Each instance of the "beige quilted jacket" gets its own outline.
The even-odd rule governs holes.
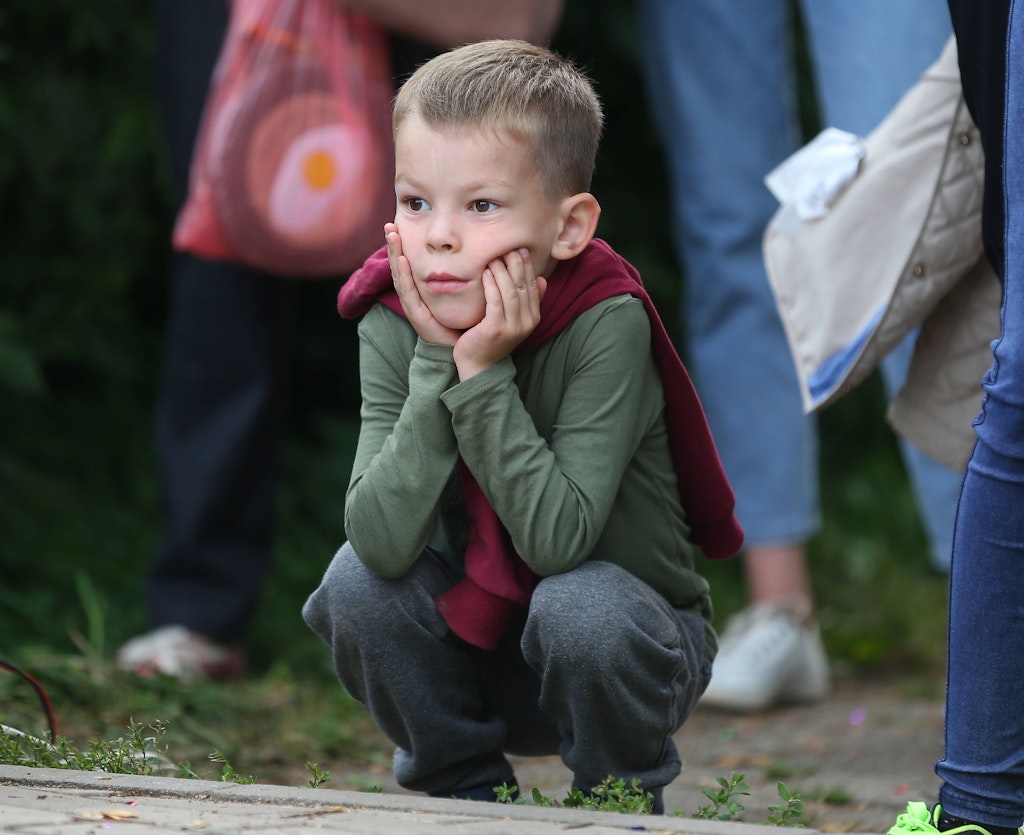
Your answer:
[[[821,409],[858,385],[909,332],[921,326],[907,382],[889,407],[888,417],[895,430],[935,459],[962,470],[974,443],[973,421],[981,406],[981,378],[991,362],[990,341],[998,335],[1001,284],[982,253],[980,221],[984,159],[979,136],[962,98],[955,45],[951,40],[938,60],[866,141],[866,153],[853,180],[838,195],[823,218],[803,222],[795,231],[775,217],[765,233],[764,251],[769,277],[794,358],[807,412]]]

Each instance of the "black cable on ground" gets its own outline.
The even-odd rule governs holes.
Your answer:
[[[55,715],[49,699],[42,685],[33,677],[5,660],[0,659],[0,669],[4,669],[19,676],[28,682],[35,690],[47,719],[51,744],[57,744],[57,735]]]

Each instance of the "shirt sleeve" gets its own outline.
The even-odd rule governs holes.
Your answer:
[[[450,412],[459,451],[510,535],[516,551],[535,572],[542,576],[568,571],[587,559],[602,533],[625,471],[653,417],[641,412],[652,402],[643,389],[649,385],[652,360],[650,322],[639,300],[619,297],[579,316],[559,338],[571,339],[566,366],[553,376],[559,383],[544,395],[558,399],[557,416],[549,438],[540,435],[516,388],[516,367],[510,358],[449,389],[441,397]]]
[[[458,378],[451,347],[422,342],[404,320],[379,305],[368,313],[359,325],[360,350],[361,420],[359,438],[345,504],[345,533],[364,566],[386,577],[399,577],[410,568],[428,542],[436,521],[440,497],[455,468],[458,452],[448,410],[441,401],[441,393]]]

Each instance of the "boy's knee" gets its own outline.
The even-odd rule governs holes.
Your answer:
[[[546,578],[539,583],[531,601],[526,633],[530,640],[540,641],[549,652],[595,655],[628,650],[640,643],[653,642],[665,647],[673,647],[679,644],[679,628],[668,603],[656,592],[624,569],[610,562],[587,562],[572,571]]]
[[[329,644],[339,640],[361,640],[369,635],[381,643],[398,639],[409,630],[425,630],[440,637],[447,633],[447,625],[436,609],[435,598],[450,587],[451,581],[427,551],[404,576],[396,578],[386,578],[376,574],[364,566],[350,544],[346,542],[333,558],[319,586],[303,606],[303,616],[307,624]]]
[[[570,652],[585,652],[591,643],[606,643],[614,636],[622,634],[620,627],[624,616],[625,598],[621,574],[627,574],[624,570],[610,563],[594,562],[584,564],[566,573],[547,577],[538,584],[531,599],[526,632],[536,634],[551,650],[560,645]]]
[[[308,626],[328,642],[340,620],[363,617],[372,614],[373,610],[380,608],[380,604],[372,602],[379,596],[371,589],[376,578],[359,560],[353,548],[346,542],[335,555],[325,573],[318,588],[309,597],[302,608],[302,615]]]
[[[562,625],[570,629],[574,621],[585,619],[593,613],[579,611],[580,590],[588,585],[584,580],[585,575],[590,572],[590,565],[586,563],[572,571],[543,578],[537,585],[530,599],[529,617],[533,620],[541,619],[555,627]]]

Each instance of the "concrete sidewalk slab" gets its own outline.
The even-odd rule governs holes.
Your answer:
[[[468,833],[472,835],[545,835],[581,831],[591,835],[616,835],[623,832],[690,833],[697,835],[758,835],[777,829],[751,824],[699,820],[676,817],[646,816],[436,799],[406,795],[225,783],[177,778],[129,776],[67,770],[0,766],[0,831],[49,835],[144,835],[160,832],[201,832],[213,834],[255,832],[273,835],[314,831],[358,835],[430,835],[437,833]]]

